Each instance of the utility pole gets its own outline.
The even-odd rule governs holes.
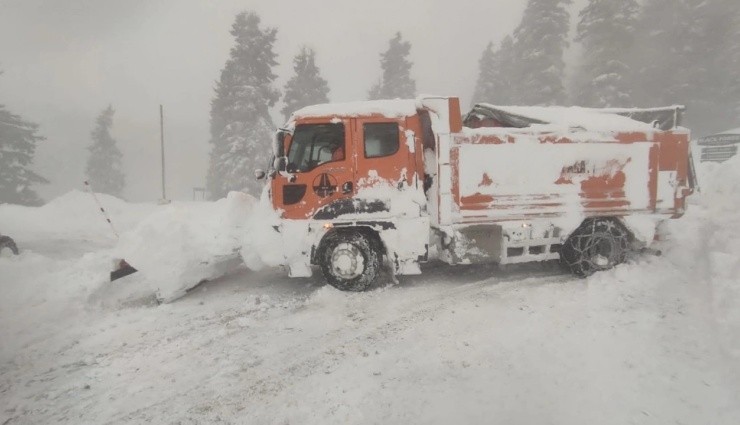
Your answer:
[[[166,199],[165,178],[165,160],[164,137],[163,114],[163,107],[160,103],[160,122],[161,154],[162,190],[162,200],[166,202],[167,198]]]

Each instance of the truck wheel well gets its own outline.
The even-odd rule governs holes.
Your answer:
[[[382,255],[387,254],[387,250],[378,232],[369,227],[363,226],[357,226],[353,227],[348,227],[334,228],[332,229],[324,235],[319,243],[312,251],[311,264],[317,265],[320,253],[323,251],[327,241],[334,235],[342,233],[359,233],[366,237],[371,243],[374,249]]]
[[[586,277],[597,271],[609,269],[625,261],[630,241],[634,237],[627,227],[618,219],[614,217],[591,217],[584,220],[576,230],[571,233],[560,249],[561,263],[574,274],[581,277]]]

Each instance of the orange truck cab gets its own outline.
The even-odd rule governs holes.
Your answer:
[[[456,97],[426,97],[413,100],[389,100],[316,105],[297,110],[275,138],[273,167],[267,172],[271,207],[279,213],[283,255],[291,276],[311,276],[313,264],[319,266],[329,284],[344,290],[365,290],[373,284],[384,264],[396,275],[422,273],[419,264],[434,256],[449,264],[492,263],[506,264],[559,259],[574,273],[583,276],[618,265],[630,250],[646,248],[652,241],[657,223],[664,219],[681,217],[693,187],[689,156],[689,132],[679,126],[682,107],[647,109],[599,109],[552,107],[503,107],[480,103],[463,117]]]

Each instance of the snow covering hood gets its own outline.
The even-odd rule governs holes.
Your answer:
[[[533,125],[545,125],[566,126],[570,128],[581,128],[588,131],[651,131],[657,127],[664,131],[679,126],[684,106],[673,106],[662,108],[639,109],[631,108],[609,108],[605,109],[574,107],[551,106],[547,107],[535,106],[530,107],[518,106],[500,106],[481,103],[475,105],[472,111],[464,117],[464,124],[469,125],[474,119],[491,118],[499,122],[505,127],[524,128]],[[652,125],[656,121],[656,127]]]

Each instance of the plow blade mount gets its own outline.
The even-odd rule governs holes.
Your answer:
[[[110,272],[110,281],[112,282],[119,279],[137,272],[138,270],[130,265],[127,261],[123,259],[119,259],[114,261],[114,270]]]

